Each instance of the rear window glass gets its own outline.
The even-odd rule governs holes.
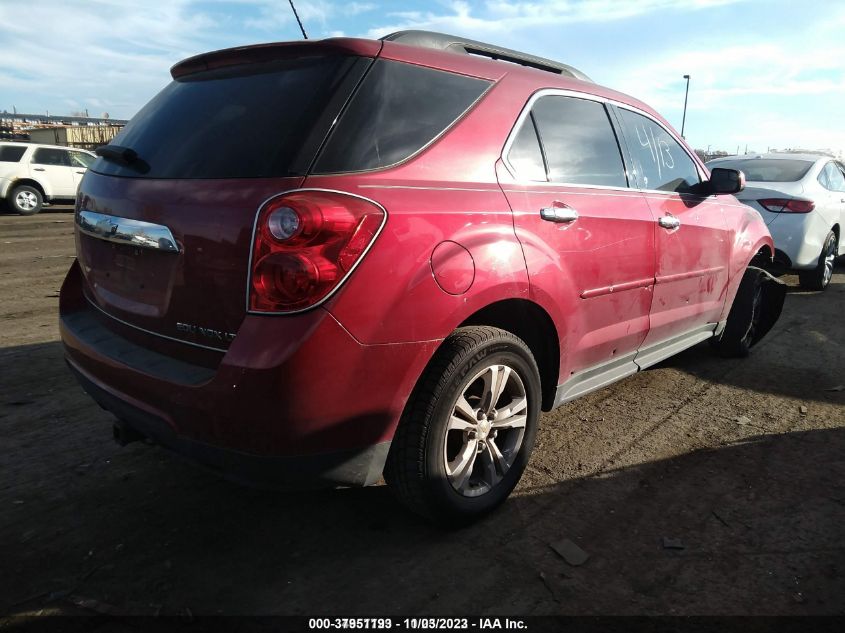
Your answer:
[[[6,145],[0,145],[0,162],[19,162],[21,159],[27,148],[25,147]]]
[[[179,78],[168,85],[142,109],[112,141],[112,145],[132,148],[138,156],[137,168],[101,158],[97,159],[90,169],[103,174],[137,177],[180,179],[256,178],[295,175],[294,165],[305,140],[352,59],[334,56],[305,58],[215,70]]]
[[[386,167],[406,159],[430,143],[468,109],[490,85],[488,81],[389,60],[378,60],[367,75],[329,140],[314,169],[318,173],[330,173],[356,171]]]
[[[726,160],[708,163],[708,168],[712,169],[714,167],[734,169],[743,171],[748,181],[767,182],[793,182],[802,179],[809,170],[813,163],[812,161],[788,159],[741,159],[737,160]]]
[[[58,166],[70,166],[69,153],[65,150],[49,148],[37,148],[34,153],[31,162],[34,164],[38,164]]]

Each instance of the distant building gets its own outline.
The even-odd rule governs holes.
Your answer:
[[[55,116],[35,114],[11,113],[5,111],[0,114],[0,140],[44,143],[91,149],[109,142],[128,121],[122,120],[112,120],[105,114],[100,118],[79,115]]]
[[[45,127],[29,130],[29,142],[44,144],[57,145],[93,150],[100,146],[108,144],[124,126],[117,125],[97,125],[93,126],[65,126]]]

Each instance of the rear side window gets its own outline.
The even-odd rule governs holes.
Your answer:
[[[700,182],[700,177],[695,163],[678,142],[660,125],[646,117],[626,109],[618,108],[624,125],[629,147],[640,182],[641,187],[645,189],[675,192],[687,192],[692,187]]]
[[[304,161],[304,169],[296,168],[303,160],[298,160],[307,138],[355,58],[332,56],[304,58],[238,66],[189,75],[173,81],[148,103],[112,141],[113,145],[127,147],[135,151],[140,160],[132,167],[99,157],[92,166],[93,171],[110,175],[172,179],[208,179],[279,177],[304,174],[313,154]]]
[[[27,148],[18,146],[8,145],[0,145],[0,162],[19,162],[21,159]]]
[[[544,96],[537,100],[532,109],[547,163],[549,180],[553,182],[620,187],[627,187],[627,180],[620,150],[613,128],[604,105],[598,102],[563,96]]]
[[[377,60],[359,88],[330,138],[315,167],[315,173],[331,173],[367,170],[390,166],[406,159],[426,146],[442,133],[470,107],[490,85],[488,81],[389,60]]]
[[[721,160],[708,163],[709,168],[717,167],[735,169],[743,171],[748,181],[765,182],[794,182],[802,179],[813,165],[812,161],[789,159],[738,159],[734,160]]]
[[[523,123],[512,144],[507,157],[508,161],[520,179],[534,181],[547,181],[547,175],[540,145],[532,115],[529,115]]]
[[[37,148],[34,153],[31,162],[35,164],[59,166],[70,166],[69,153],[65,150],[49,148]]]

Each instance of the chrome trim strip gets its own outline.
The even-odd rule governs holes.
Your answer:
[[[629,290],[649,287],[655,283],[655,279],[652,277],[638,280],[634,280],[613,285],[591,289],[584,290],[579,297],[586,299]]]
[[[180,249],[169,228],[165,226],[148,222],[99,213],[84,209],[80,209],[76,214],[75,222],[80,232],[95,238],[136,247],[174,253],[178,253]]]
[[[146,329],[109,314],[104,309],[97,305],[87,296],[85,296],[86,301],[94,308],[107,317],[127,326],[146,333],[172,341],[212,351],[225,353],[229,350],[226,348],[219,348],[183,340]]]
[[[708,268],[661,276],[655,278],[655,284],[661,284],[670,283],[698,277],[703,277],[709,275],[714,275],[721,272],[726,268],[723,266],[719,266]]]
[[[472,188],[450,187],[413,186],[407,185],[380,185],[364,184],[357,187],[360,189],[395,189],[418,190],[445,191],[461,191],[484,192],[497,192],[501,189],[495,188]]]
[[[346,191],[331,189],[310,187],[292,189],[275,194],[263,201],[256,209],[251,238],[245,294],[245,309],[247,314],[253,314],[265,316],[270,315],[290,315],[302,313],[316,308],[322,305],[332,297],[345,283],[376,242],[387,222],[388,212],[381,204],[369,198]],[[249,299],[252,280],[252,273],[255,239],[258,220],[265,205],[275,198],[300,191],[315,191],[341,194],[355,197],[373,204],[384,212],[383,221],[367,247],[360,255],[355,263],[330,292],[322,299],[316,303],[306,308],[295,310],[279,312],[251,311],[249,305]]]
[[[668,135],[674,139],[693,162],[700,179],[704,180],[697,157],[693,157],[676,135],[666,129],[662,123],[649,113],[629,104],[586,92],[565,89],[543,88],[532,94],[520,113],[510,133],[502,150],[501,159],[516,182],[527,182],[520,180],[515,169],[508,160],[508,155],[512,145],[533,105],[540,98],[546,96],[558,96],[578,98],[616,106],[644,116],[663,129]],[[575,183],[553,183],[549,181],[526,181],[535,184],[549,184],[576,187],[586,187],[599,188],[604,186],[596,185],[586,185]],[[627,188],[635,191],[665,193],[680,195],[676,192],[664,192],[657,190],[640,189],[638,185],[638,176],[634,170],[633,177],[637,181]]]

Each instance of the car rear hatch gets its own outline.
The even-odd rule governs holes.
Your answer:
[[[77,253],[83,274],[85,295],[96,310],[139,331],[216,349],[226,349],[244,319],[251,238],[256,211],[267,198],[300,185],[335,119],[380,49],[378,42],[339,39],[312,43],[291,43],[226,50],[190,59],[172,68],[174,80],[140,111],[103,152],[85,176],[77,198]]]

